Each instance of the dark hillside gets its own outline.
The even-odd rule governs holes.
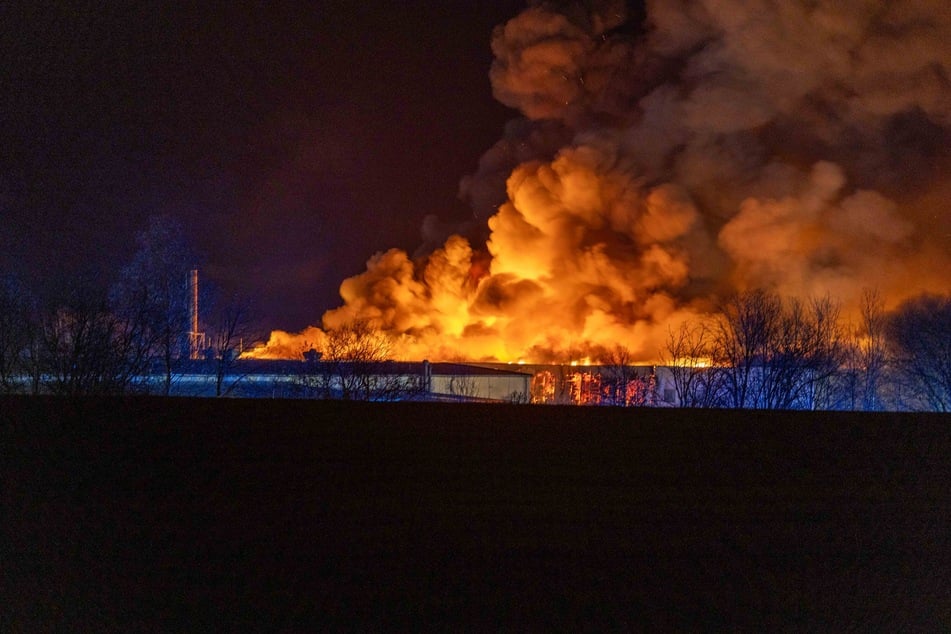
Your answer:
[[[45,398],[0,398],[3,540],[0,544],[0,629],[7,631],[166,631],[331,630],[684,629],[719,625],[732,629],[833,629],[941,631],[951,627],[951,417],[939,415],[796,413],[467,405],[143,398],[69,401]]]

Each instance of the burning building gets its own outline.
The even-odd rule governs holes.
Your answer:
[[[330,331],[361,320],[389,336],[394,358],[559,363],[576,358],[601,359],[618,344],[629,348],[635,361],[654,362],[670,325],[702,317],[732,292],[761,287],[799,297],[829,294],[851,309],[865,287],[878,288],[890,304],[923,291],[946,292],[951,288],[951,219],[946,202],[951,194],[951,13],[941,0],[899,0],[895,2],[647,1],[644,21],[629,14],[623,1],[603,0],[583,3],[535,3],[493,32],[490,45],[495,56],[489,75],[496,99],[522,113],[461,184],[461,193],[484,224],[482,232],[452,236],[427,255],[414,258],[397,248],[372,256],[365,271],[341,283],[342,306],[325,313],[319,326],[297,334],[277,332],[252,355],[264,358],[295,357]]]

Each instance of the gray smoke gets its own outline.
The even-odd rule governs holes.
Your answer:
[[[567,148],[585,148],[613,156],[610,169],[622,162],[636,189],[661,184],[676,188],[695,204],[706,232],[720,247],[691,260],[700,275],[726,276],[736,285],[773,285],[790,292],[814,292],[831,282],[840,292],[871,285],[887,286],[891,296],[944,283],[940,276],[928,274],[948,264],[951,244],[951,219],[946,207],[951,123],[951,9],[942,1],[855,2],[665,1],[648,2],[646,27],[640,37],[611,31],[624,21],[623,3],[602,3],[586,13],[540,2],[496,30],[491,41],[496,60],[490,73],[495,96],[538,125],[560,124],[572,132]],[[468,191],[484,189],[477,200],[493,199],[488,190],[495,185],[498,200],[498,145],[487,154],[480,172],[466,180]],[[529,158],[547,158],[548,149]]]
[[[647,3],[646,23],[632,27],[623,2],[538,2],[493,32],[491,82],[496,98],[523,113],[462,183],[461,192],[487,226],[486,252],[455,235],[425,258],[412,259],[397,249],[373,256],[366,272],[342,282],[343,306],[324,315],[325,328],[365,319],[393,336],[402,357],[522,360],[597,357],[620,342],[630,347],[636,360],[655,360],[669,327],[711,311],[720,296],[738,289],[763,287],[792,296],[831,294],[849,308],[867,287],[876,287],[891,304],[920,291],[951,292],[951,142],[951,13],[945,0],[847,1],[837,0],[656,0]],[[446,231],[430,221],[429,238]]]

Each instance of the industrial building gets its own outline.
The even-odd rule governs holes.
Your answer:
[[[667,406],[676,404],[667,368],[653,366],[545,365],[525,365],[494,363],[386,362],[351,362],[238,359],[223,368],[214,360],[192,360],[183,362],[173,381],[172,394],[182,396],[227,396],[249,398],[342,398],[360,400],[438,400],[442,401],[635,406]],[[143,390],[160,384],[161,376],[144,380]]]
[[[219,392],[223,395],[250,398],[345,398],[365,400],[433,400],[511,402],[529,402],[533,375],[519,370],[494,368],[458,363],[400,362],[344,362],[238,359],[223,369],[216,360],[196,360],[183,362],[173,381],[172,394],[180,396],[216,396]],[[142,387],[147,391],[153,382],[157,386],[162,377],[156,376],[145,379]]]

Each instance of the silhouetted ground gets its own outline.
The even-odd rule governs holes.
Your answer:
[[[65,400],[2,398],[2,631],[114,631],[385,630],[658,629],[948,631],[951,623],[951,416],[788,413],[515,406],[163,399]]]

